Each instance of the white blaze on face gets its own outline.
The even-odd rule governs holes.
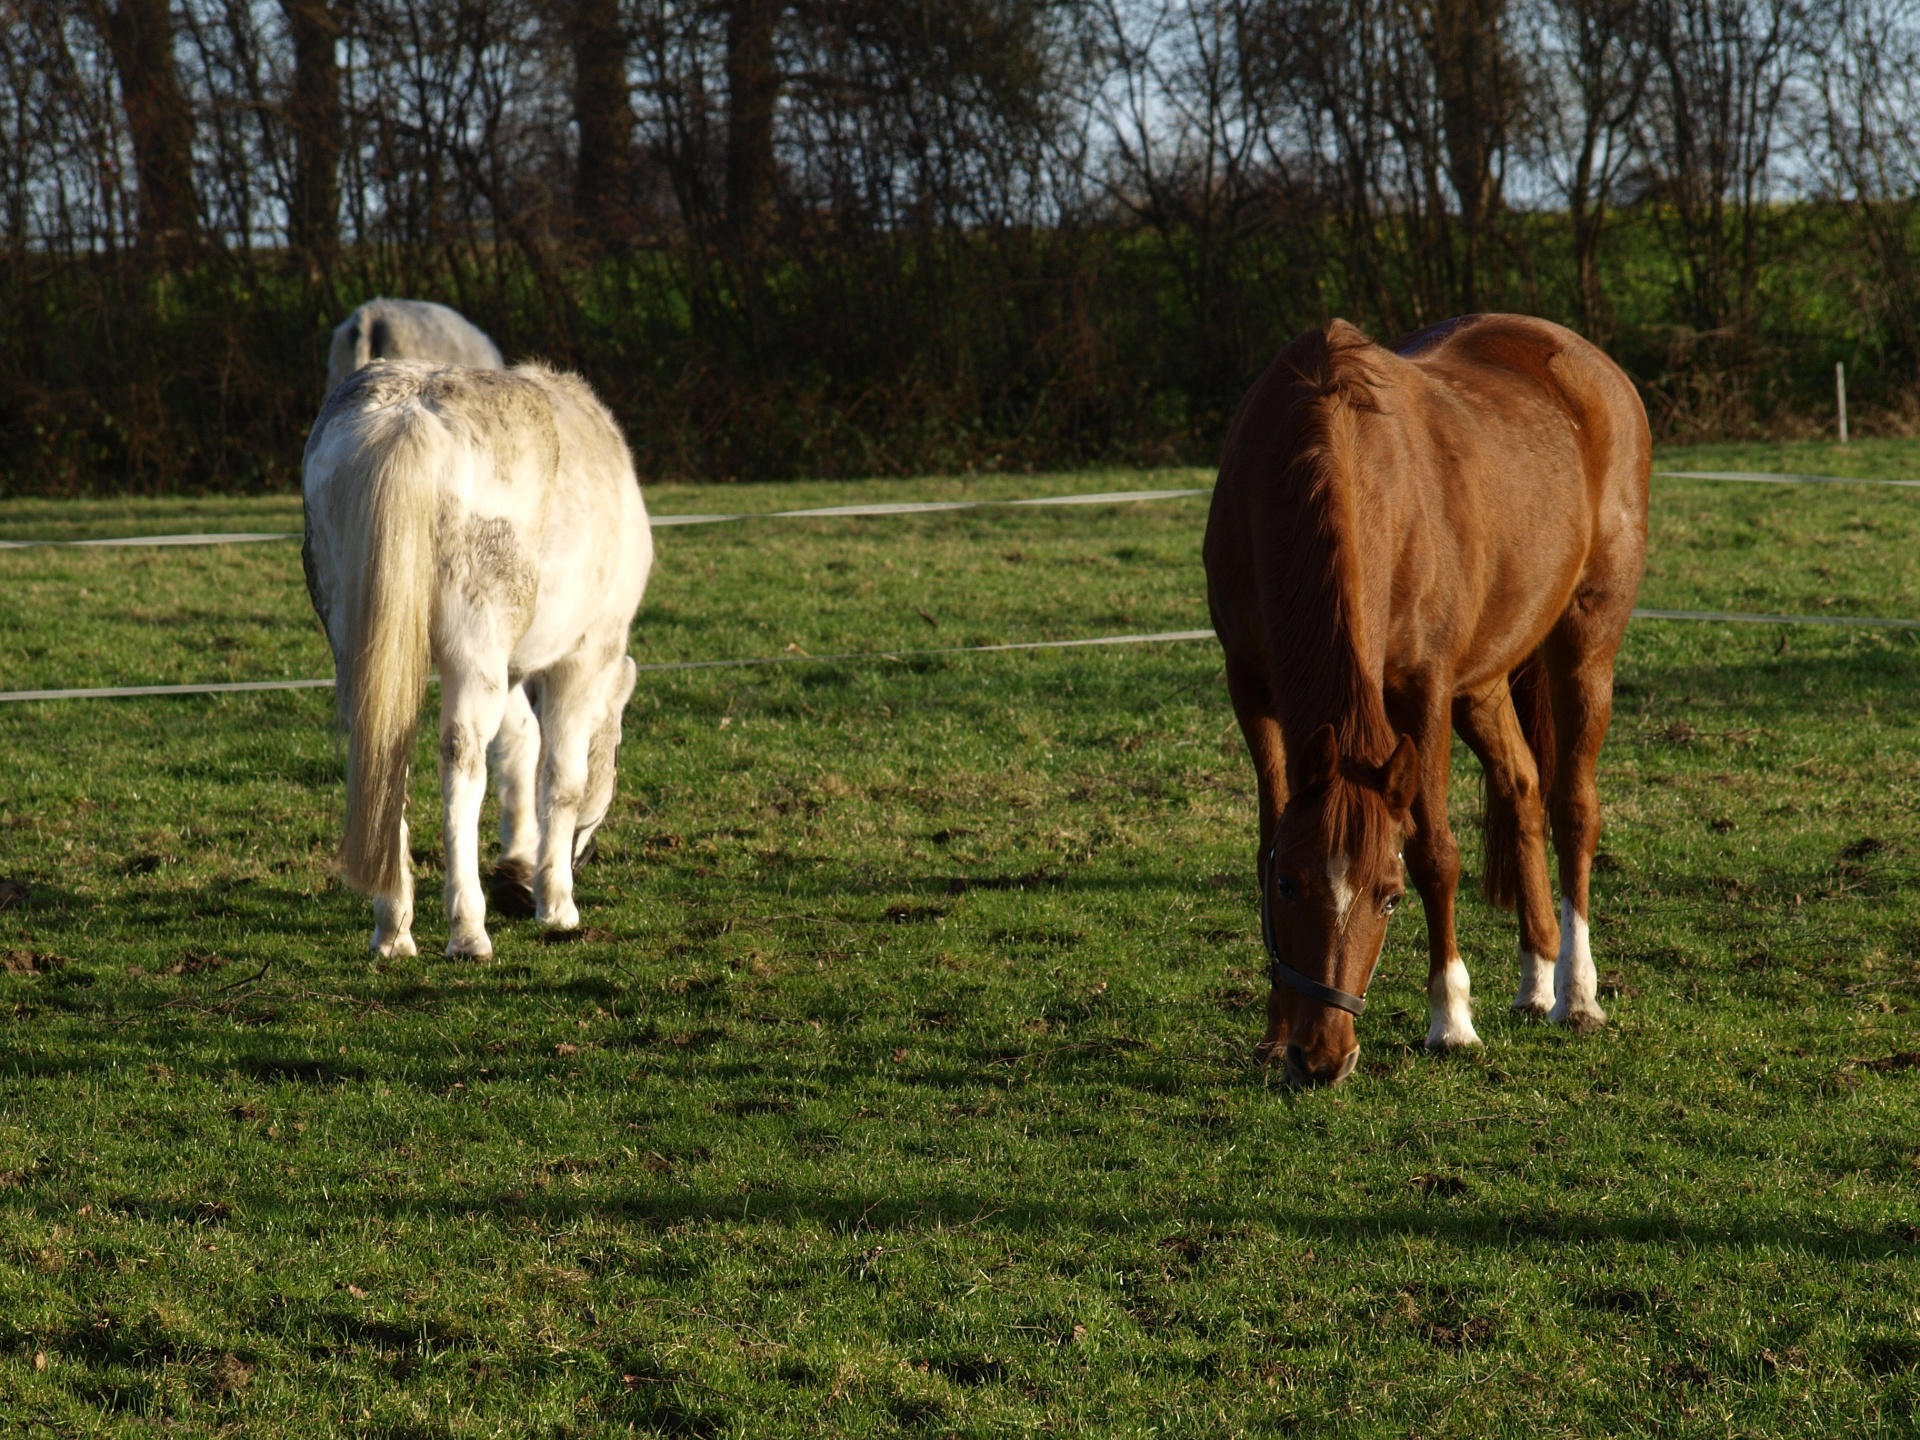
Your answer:
[[[1334,905],[1336,928],[1344,928],[1355,895],[1346,878],[1350,867],[1350,859],[1345,855],[1337,854],[1330,857],[1327,863],[1327,876]]]

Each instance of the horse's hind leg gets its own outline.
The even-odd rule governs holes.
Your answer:
[[[1497,906],[1518,908],[1520,981],[1512,1009],[1524,1013],[1546,1016],[1555,1001],[1553,956],[1559,943],[1546,860],[1546,824],[1539,780],[1539,767],[1520,725],[1505,677],[1478,694],[1459,697],[1454,703],[1454,725],[1481,762],[1486,778],[1486,854],[1483,862],[1489,900]]]
[[[448,956],[488,957],[493,949],[485,928],[486,903],[479,872],[479,821],[486,788],[488,744],[500,731],[510,695],[503,662],[496,670],[443,661],[439,772],[442,789],[446,859],[445,898],[449,923]]]
[[[1556,999],[1548,1018],[1583,1030],[1603,1025],[1607,1019],[1597,1000],[1597,976],[1590,945],[1590,873],[1600,831],[1600,806],[1594,770],[1610,719],[1613,653],[1620,631],[1593,636],[1603,618],[1575,610],[1549,640],[1547,658],[1558,753],[1551,805],[1554,840],[1559,859],[1561,898],[1561,940],[1555,972]]]
[[[375,895],[373,902],[375,927],[371,942],[372,951],[386,958],[414,957],[418,952],[411,930],[414,913],[414,890],[411,860],[401,866],[399,888],[395,893]],[[409,829],[403,817],[400,823],[400,854],[409,856]]]
[[[488,750],[500,806],[500,853],[487,886],[494,910],[506,916],[531,917],[534,912],[532,884],[537,856],[538,834],[536,787],[540,747],[539,729],[525,685],[517,685],[509,692],[500,729]]]
[[[578,652],[540,677],[542,701],[539,715],[542,749],[538,786],[540,837],[534,888],[537,921],[546,928],[565,931],[578,927],[579,917],[573,894],[574,839],[588,791],[591,747],[596,732],[604,723],[608,701],[625,677],[623,646],[597,662]]]
[[[617,753],[622,734],[624,710],[637,680],[637,667],[631,658],[622,657],[618,676],[607,699],[606,712],[590,740],[586,792],[579,815],[573,847],[573,863],[575,868],[588,862],[595,853],[598,830],[610,808],[617,781]]]

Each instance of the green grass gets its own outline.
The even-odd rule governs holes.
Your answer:
[[[648,674],[629,709],[620,800],[580,892],[585,938],[547,947],[527,924],[495,922],[495,963],[371,962],[366,905],[330,881],[340,771],[325,693],[0,706],[0,870],[31,890],[0,922],[0,1416],[13,1430],[49,1434],[555,1435],[1913,1434],[1920,1409],[1920,1094],[1912,1004],[1920,981],[1920,641],[1869,631],[1640,623],[1629,632],[1601,785],[1607,808],[1594,937],[1613,1025],[1585,1039],[1509,1016],[1514,925],[1463,890],[1462,944],[1480,994],[1483,1053],[1427,1056],[1418,904],[1393,925],[1352,1083],[1296,1094],[1250,1063],[1263,989],[1251,873],[1252,785],[1209,644]],[[909,648],[1203,626],[1200,498],[1149,505],[667,529],[634,651],[642,661]],[[0,687],[329,673],[290,544],[220,550],[0,552]],[[1657,481],[1649,606],[1920,615],[1920,497],[1905,491]],[[1168,483],[1158,474],[652,491],[657,511],[763,509],[912,493],[1025,494]],[[270,528],[284,501],[0,509],[0,533]],[[424,946],[438,948],[437,803],[425,730],[415,803]],[[1455,821],[1473,851],[1478,785],[1461,757]],[[1719,450],[1660,457],[1672,469],[1727,465]],[[1920,476],[1920,445],[1869,461]]]

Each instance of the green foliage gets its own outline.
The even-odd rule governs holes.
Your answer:
[[[102,261],[56,266],[0,261],[0,496],[291,491],[307,429],[320,404],[329,329],[358,302],[383,291],[448,301],[494,335],[510,358],[538,356],[582,371],[621,417],[644,474],[675,479],[784,479],[963,471],[1017,471],[1093,463],[1211,463],[1243,390],[1291,335],[1341,313],[1382,335],[1443,317],[1412,290],[1365,302],[1343,289],[1332,220],[1279,218],[1200,255],[1198,234],[1098,227],[993,230],[908,238],[836,237],[734,267],[686,246],[642,249],[607,259],[556,252],[535,273],[518,251],[391,256],[372,248],[316,279],[275,253],[212,257],[177,275]],[[1911,428],[1911,364],[1891,354],[1849,222],[1833,209],[1801,204],[1774,213],[1750,328],[1740,334],[1698,334],[1685,324],[1681,282],[1658,211],[1648,205],[1619,214],[1602,255],[1609,309],[1589,327],[1640,383],[1659,433],[1680,438],[1820,432],[1831,424],[1833,362],[1848,363],[1856,432]],[[1512,216],[1508,265],[1486,280],[1487,304],[1580,323],[1564,215]]]
[[[634,649],[640,662],[868,650],[898,659],[646,675],[628,715],[620,799],[581,889],[584,936],[557,946],[501,921],[494,964],[371,961],[366,906],[329,880],[339,776],[325,693],[0,707],[0,872],[29,888],[0,918],[0,1424],[31,1433],[300,1435],[1699,1434],[1910,1433],[1920,1404],[1920,1045],[1914,1031],[1920,641],[1880,632],[1636,623],[1622,654],[1593,937],[1612,1025],[1586,1038],[1508,1016],[1514,928],[1463,886],[1460,924],[1487,1049],[1443,1060],[1426,1055],[1422,923],[1411,902],[1392,928],[1352,1083],[1296,1094],[1250,1063],[1263,996],[1251,879],[1252,784],[1210,645],[912,659],[912,648],[1203,626],[1198,499],[1152,505],[668,529]],[[0,552],[0,686],[328,673],[290,546],[179,553]],[[1650,606],[1920,615],[1920,498],[1906,491],[1656,482]],[[272,500],[0,505],[0,534],[277,527],[294,509]],[[1883,444],[1852,453],[1667,452],[1662,467],[1920,471],[1920,447]],[[851,484],[650,491],[656,511],[829,504],[898,490]],[[432,727],[423,725],[415,806],[424,946],[439,932]],[[990,497],[1181,481],[1113,475],[917,482],[914,494]],[[1460,752],[1454,820],[1471,855],[1478,789]]]

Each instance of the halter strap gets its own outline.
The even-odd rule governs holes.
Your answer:
[[[1272,983],[1285,985],[1324,1004],[1345,1010],[1357,1017],[1364,1014],[1367,1003],[1364,997],[1311,979],[1293,968],[1282,959],[1275,939],[1272,915],[1271,887],[1278,845],[1269,852],[1261,887],[1261,912],[1263,940],[1270,959],[1269,978]]]
[[[1305,976],[1288,966],[1276,955],[1270,967],[1270,979],[1275,983],[1284,984],[1325,1004],[1345,1010],[1358,1017],[1364,1014],[1367,1003],[1364,997],[1320,983]]]

